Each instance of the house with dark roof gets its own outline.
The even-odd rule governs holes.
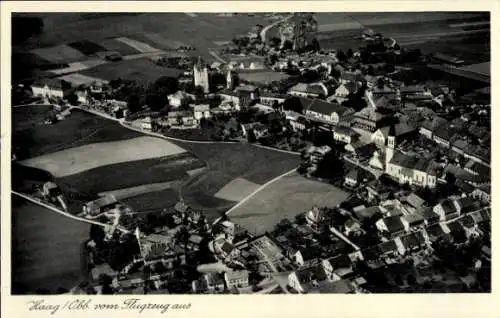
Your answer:
[[[427,247],[427,241],[423,231],[418,231],[420,232],[414,232],[410,234],[402,236],[399,237],[394,240],[398,242],[397,244],[399,244],[403,246],[405,253],[411,253],[422,249]]]
[[[306,266],[311,265],[318,262],[318,261],[320,257],[320,252],[321,252],[318,248],[314,247],[308,247],[310,248],[302,247],[295,252],[293,256],[295,263],[300,266]]]
[[[430,241],[432,243],[443,237],[450,232],[449,228],[447,227],[445,223],[438,223],[427,227],[425,230]]]
[[[481,185],[474,189],[472,193],[472,197],[481,201],[485,203],[491,203],[491,186],[489,185]]]
[[[321,96],[327,96],[328,94],[328,90],[324,84],[322,83],[307,84],[305,83],[298,83],[292,87],[288,90],[288,94],[293,96],[311,98],[317,98]]]
[[[314,289],[318,287],[320,283],[328,280],[327,276],[322,265],[318,264],[310,267],[299,269],[289,274],[288,279],[288,285],[295,290],[300,293],[307,293]]]
[[[335,141],[344,142],[342,143],[350,144],[355,142],[360,139],[359,138],[360,134],[354,131],[352,128],[338,125],[340,126],[335,127],[333,134],[333,137]]]
[[[352,282],[346,279],[334,281],[332,282],[327,280],[319,283],[317,287],[313,288],[309,293],[332,294],[352,294],[356,293],[356,289]]]
[[[379,244],[378,245],[379,248],[381,252],[381,256],[385,258],[393,258],[404,254],[404,251],[396,244],[395,240],[388,240],[390,241],[383,242]]]
[[[375,223],[376,227],[380,233],[386,233],[390,238],[395,237],[409,230],[409,228],[405,227],[405,223],[402,220],[400,216],[388,216],[390,217],[385,217],[379,220]]]
[[[459,216],[460,212],[457,208],[453,200],[449,199],[445,199],[440,203],[433,207],[433,212],[439,215],[440,219],[440,221],[444,221],[453,219]]]
[[[348,83],[341,83],[337,88],[335,91],[335,97],[343,99],[346,99],[349,95],[354,94],[356,93],[358,89],[358,85],[356,83],[350,82],[346,82]]]
[[[425,202],[424,200],[413,192],[409,194],[401,197],[396,200],[396,204],[399,209],[405,214],[412,214],[423,209]]]
[[[426,186],[430,188],[435,188],[437,181],[436,169],[439,167],[435,162],[421,157],[411,156],[395,150],[394,153],[390,159],[386,166],[386,173],[396,179],[401,184],[414,184],[420,186]]]
[[[53,98],[59,98],[63,99],[71,94],[72,88],[71,84],[68,82],[60,79],[46,78],[41,78],[43,79],[36,80],[31,86],[32,91],[34,96],[37,96]]]
[[[364,108],[358,112],[354,113],[353,123],[353,127],[357,128],[373,133],[379,128],[387,126],[392,124],[396,121],[393,115],[387,114],[382,113],[373,107],[368,107]]]
[[[333,281],[340,280],[348,277],[354,273],[353,269],[353,265],[351,260],[348,255],[342,254],[322,261],[322,265],[328,278]]]
[[[119,203],[113,195],[109,194],[93,201],[87,202],[83,207],[83,213],[85,214],[92,215],[96,215],[115,209],[119,204]]]
[[[443,126],[448,128],[449,124],[447,120],[441,117],[436,116],[431,120],[426,120],[421,123],[419,127],[419,133],[424,136],[430,139],[433,139],[433,133],[438,127],[442,127]]]
[[[395,137],[395,142],[399,143],[406,139],[410,139],[415,137],[417,131],[416,127],[406,122],[401,122],[394,125],[392,132],[394,139]],[[374,132],[371,136],[371,140],[376,144],[381,147],[386,145],[388,136],[391,129],[390,125],[380,128]]]
[[[218,273],[208,273],[203,276],[208,291],[212,292],[217,291],[221,292],[224,291],[225,286],[224,284],[224,280],[222,275]]]
[[[414,229],[415,228],[421,228],[425,226],[426,225],[425,220],[423,216],[420,212],[416,212],[412,214],[404,215],[402,218],[403,223],[404,223],[406,228],[410,228]]]
[[[377,206],[371,206],[373,207],[364,208],[359,210],[355,210],[354,213],[354,214],[358,220],[362,221],[365,219],[370,218],[376,215],[382,215],[381,209]]]
[[[317,99],[315,99],[305,111],[306,116],[312,120],[317,120],[324,121],[329,124],[337,125],[342,118],[355,112],[351,109],[340,105],[341,104],[327,102]]]

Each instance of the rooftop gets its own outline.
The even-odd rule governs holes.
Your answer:
[[[310,105],[308,109],[309,110],[314,112],[323,114],[327,115],[331,115],[333,112],[337,113],[340,117],[350,109],[339,104],[326,102],[318,99],[315,99]]]

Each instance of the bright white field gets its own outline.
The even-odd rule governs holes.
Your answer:
[[[157,138],[144,136],[121,141],[96,143],[69,149],[25,160],[20,163],[24,165],[48,171],[56,177],[64,177],[107,165],[140,160],[150,159],[183,153],[185,150],[167,141]]]
[[[260,185],[241,178],[236,178],[227,184],[215,194],[215,197],[234,202],[238,202],[242,200],[256,190]]]
[[[98,78],[92,77],[77,73],[72,73],[74,74],[70,74],[59,77],[59,79],[61,79],[71,83],[76,86],[79,86],[84,84],[86,85],[91,84],[95,82],[104,83],[102,84],[107,84],[107,81]]]
[[[284,218],[293,219],[296,215],[306,212],[314,206],[327,207],[334,207],[343,201],[348,197],[347,193],[329,184],[309,179],[295,173],[284,177],[276,181],[260,191],[253,196],[247,201],[235,209],[228,215],[231,221],[239,225],[255,234],[260,234],[273,229],[274,225]]]
[[[142,53],[150,53],[159,51],[159,50],[145,43],[135,40],[124,37],[116,38],[116,40],[117,40],[128,45],[134,49]]]
[[[173,187],[174,182],[170,181],[169,182],[165,182],[149,184],[132,187],[128,188],[118,189],[110,191],[99,193],[99,196],[113,195],[117,200],[121,200],[139,195],[144,194],[151,192],[155,192],[164,190],[169,189]]]

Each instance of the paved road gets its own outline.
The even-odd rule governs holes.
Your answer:
[[[276,21],[264,27],[261,31],[260,36],[263,43],[266,43],[266,35],[269,30],[273,27],[293,17],[294,15],[292,14],[282,19]]]

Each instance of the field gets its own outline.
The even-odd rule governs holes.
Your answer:
[[[12,294],[26,294],[35,293],[38,288],[45,288],[54,292],[59,288],[69,289],[77,285],[82,277],[81,245],[88,237],[90,228],[87,224],[67,218],[16,197],[12,197]]]
[[[66,63],[70,62],[77,61],[84,59],[85,55],[79,51],[67,45],[59,45],[57,46],[44,48],[40,48],[32,50],[31,53],[35,54],[45,60],[49,61],[53,63]]]
[[[106,48],[98,44],[85,40],[81,40],[83,41],[78,41],[70,43],[68,45],[73,48],[79,51],[85,55],[87,55],[86,56],[95,54],[98,52],[102,52],[106,51]]]
[[[289,78],[290,76],[284,73],[276,72],[268,70],[264,70],[262,71],[240,72],[238,75],[240,79],[253,83],[269,83],[277,81],[280,81]]]
[[[105,142],[125,140],[143,135],[139,133],[123,128],[119,124],[91,114],[78,110],[73,110],[70,116],[65,120],[52,125],[44,125],[43,121],[45,114],[51,108],[46,106],[41,109],[39,105],[30,107],[13,108],[12,112],[13,140],[13,146],[20,146],[24,149],[23,153],[18,155],[19,160],[30,158],[75,147],[81,146],[97,142]]]
[[[114,38],[125,37],[136,40],[157,48],[167,50],[181,42],[196,47],[196,53],[207,58],[211,58],[208,49],[214,47],[214,41],[230,41],[235,35],[246,34],[256,24],[266,25],[271,22],[262,15],[249,16],[245,14],[240,14],[233,16],[220,16],[208,13],[201,13],[191,16],[184,13],[170,13],[104,14],[96,13],[90,19],[87,13],[37,13],[30,16],[38,16],[43,18],[44,30],[41,35],[30,40],[25,46],[31,48],[39,48],[52,47],[66,43],[71,43],[78,39],[83,39],[97,44],[109,50],[117,51],[123,54],[134,54],[125,46],[115,43]]]
[[[130,162],[163,157],[174,155],[184,152],[183,149],[164,140],[152,137],[144,136],[121,141],[103,142],[94,143],[68,149],[25,160],[19,163],[24,165],[48,171],[55,177],[60,178],[69,176],[80,173],[103,166],[113,165]]]
[[[109,63],[98,67],[82,71],[81,73],[87,76],[98,78],[110,81],[114,79],[121,78],[138,81],[139,82],[153,82],[163,76],[171,76],[175,77],[181,73],[181,70],[161,67],[157,65],[152,61],[146,58],[139,59]]]
[[[260,234],[272,230],[275,224],[285,217],[291,219],[299,214],[305,212],[314,206],[326,206],[333,207],[340,203],[348,197],[347,193],[328,184],[307,179],[293,172],[291,175],[286,176],[271,184],[231,212],[229,216],[231,220],[254,233]]]
[[[65,75],[58,78],[64,80],[70,83],[74,86],[87,85],[91,84],[95,82],[100,82],[106,84],[107,84],[107,81],[87,76],[77,73],[73,73],[71,74]]]
[[[259,185],[248,181],[242,178],[236,178],[227,184],[215,194],[215,197],[230,201],[238,202],[245,198],[257,189],[258,189]]]
[[[125,37],[120,37],[115,40],[126,44],[127,45],[128,45],[134,49],[139,51],[141,53],[150,53],[158,51],[159,50],[147,44],[137,40],[132,39]]]
[[[58,182],[76,187],[80,192],[97,194],[102,192],[111,191],[143,185],[148,185],[163,182],[179,180],[187,177],[186,171],[201,167],[205,164],[187,153],[179,156],[168,156],[159,158],[140,160],[101,166],[84,172],[60,178]],[[180,159],[184,161],[182,164],[175,163]]]
[[[196,144],[174,141],[179,145],[207,163],[207,170],[192,179],[181,187],[181,195],[186,202],[194,208],[202,209],[210,219],[214,219],[237,202],[223,199],[215,196],[218,192],[235,179],[241,178],[256,185],[261,185],[282,174],[296,167],[300,161],[299,156],[261,148],[248,144],[224,144],[220,143],[210,144]],[[234,191],[231,195],[233,199],[238,199],[249,192],[245,187],[240,194]]]
[[[99,45],[103,47],[108,51],[115,51],[121,54],[122,55],[128,55],[137,54],[141,52],[137,50],[126,44],[115,39],[105,39],[101,41],[100,40]]]

